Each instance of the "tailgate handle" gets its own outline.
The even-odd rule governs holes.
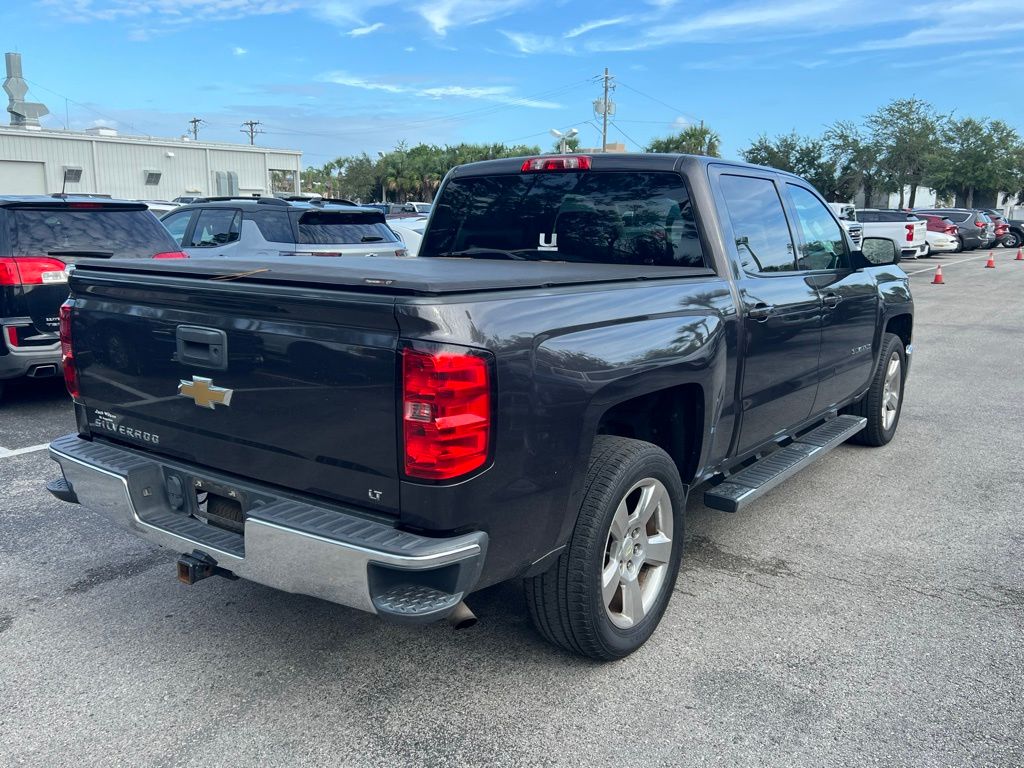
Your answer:
[[[191,326],[177,326],[176,333],[177,359],[179,363],[218,370],[227,370],[227,339],[225,331]]]

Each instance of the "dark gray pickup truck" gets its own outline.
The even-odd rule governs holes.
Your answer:
[[[912,300],[895,242],[869,238],[856,251],[822,198],[801,178],[769,169],[692,156],[551,156],[479,163],[452,170],[439,192],[418,258],[143,261],[108,261],[75,268],[60,321],[66,378],[75,402],[78,429],[50,446],[63,474],[48,486],[56,496],[108,516],[141,537],[179,553],[178,576],[188,584],[212,575],[237,576],[411,623],[470,615],[463,601],[471,592],[508,579],[523,579],[530,613],[541,634],[568,650],[601,659],[621,658],[648,640],[666,609],[679,570],[687,493],[698,486],[709,506],[735,512],[846,439],[876,447],[890,442],[897,428],[912,346]]]

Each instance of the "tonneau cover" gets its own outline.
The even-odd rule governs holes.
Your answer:
[[[77,267],[84,273],[141,273],[180,277],[312,286],[336,286],[380,293],[435,295],[638,280],[654,280],[715,275],[712,270],[704,268],[621,265],[559,262],[513,261],[467,258],[331,257],[289,257],[274,260],[216,259],[198,259],[166,261],[113,260]]]

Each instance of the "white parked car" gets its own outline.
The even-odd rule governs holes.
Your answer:
[[[429,215],[433,204],[424,202],[406,202],[402,207],[402,213],[413,213],[423,215]]]
[[[402,241],[405,245],[409,256],[417,256],[423,237],[427,221],[426,217],[421,219],[388,219],[388,225]]]
[[[857,220],[863,225],[863,237],[880,237],[892,239],[900,244],[902,259],[914,259],[927,256],[930,251],[926,235],[927,223],[911,213],[893,209],[856,209]]]
[[[860,248],[863,235],[863,227],[857,220],[855,206],[851,203],[828,203],[829,208],[835,213],[841,224],[846,230],[855,248]]]
[[[179,207],[180,203],[160,200],[141,200],[153,214],[159,218],[165,214]]]
[[[938,232],[928,230],[926,235],[929,251],[929,253],[943,253],[956,252],[960,250],[959,240],[954,236]]]

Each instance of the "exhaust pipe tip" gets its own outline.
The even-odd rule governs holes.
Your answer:
[[[471,627],[478,623],[478,619],[464,601],[459,603],[448,617],[448,621],[454,629],[459,630]]]
[[[27,374],[29,378],[48,378],[56,376],[59,372],[57,366],[53,364],[44,364],[33,367]]]

